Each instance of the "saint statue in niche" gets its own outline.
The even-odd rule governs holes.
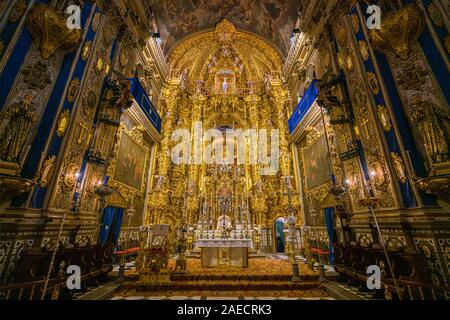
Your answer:
[[[227,77],[224,77],[224,79],[222,83],[222,92],[223,94],[227,94],[229,87],[229,83],[227,81]]]
[[[4,113],[3,122],[0,122],[0,127],[2,127],[2,131],[0,134],[0,160],[10,162],[19,162],[19,159],[24,147],[28,136],[31,129],[38,119],[38,115],[34,107],[33,98],[29,95],[25,95],[22,101],[9,106]]]

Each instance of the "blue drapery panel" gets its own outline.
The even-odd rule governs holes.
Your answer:
[[[283,229],[284,223],[280,221],[276,221],[275,223],[275,227],[276,245],[277,252],[284,252],[285,244],[284,233]],[[279,244],[278,241],[278,235],[280,237]]]
[[[131,78],[127,80],[129,80],[131,84],[131,92],[133,96],[137,103],[158,132],[161,133],[161,124],[162,120],[156,109],[153,105],[145,90],[142,86],[138,78]]]
[[[120,234],[122,223],[123,218],[124,214],[124,209],[122,208],[116,208],[114,220],[113,235],[113,243],[118,243],[118,241]]]
[[[293,133],[300,122],[307,113],[317,98],[319,93],[317,85],[317,80],[313,80],[302,99],[300,101],[292,115],[288,121],[289,126],[289,130],[291,134]]]
[[[102,245],[106,244],[108,237],[114,218],[116,208],[112,207],[107,207],[106,209],[105,207],[103,214],[102,223],[99,236],[99,244]]]
[[[108,206],[104,210],[100,232],[99,237],[99,241],[98,241],[100,245],[105,245],[110,239],[113,243],[117,243],[120,233],[123,218],[124,210],[123,208],[119,208]]]
[[[329,257],[330,265],[334,265],[333,243],[334,241],[335,234],[334,223],[333,212],[334,214],[333,208],[326,208],[325,210],[324,208],[325,221],[329,238]]]

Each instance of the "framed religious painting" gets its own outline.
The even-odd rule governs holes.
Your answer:
[[[303,155],[303,159],[304,169],[306,180],[306,187],[309,192],[322,186],[326,184],[331,180],[332,170],[332,163],[329,155],[326,135],[322,133],[314,142],[310,143],[304,148]]]
[[[146,174],[146,166],[149,153],[147,148],[125,130],[122,131],[118,145],[118,151],[113,174],[112,176],[114,181],[118,183],[126,186],[142,194],[144,187],[144,182]]]

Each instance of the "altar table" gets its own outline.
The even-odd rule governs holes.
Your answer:
[[[248,250],[251,246],[251,239],[200,239],[198,242],[198,247],[201,248],[201,265],[203,268],[226,267],[235,267],[248,268]]]

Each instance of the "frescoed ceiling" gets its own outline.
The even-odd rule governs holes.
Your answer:
[[[213,29],[217,23],[225,18],[229,20],[239,29],[255,33],[263,37],[279,48],[282,53],[287,54],[289,39],[297,17],[299,1],[289,0],[163,0],[150,0],[150,4],[158,23],[162,40],[162,45],[166,54],[171,50],[176,42],[193,33],[208,29]]]

